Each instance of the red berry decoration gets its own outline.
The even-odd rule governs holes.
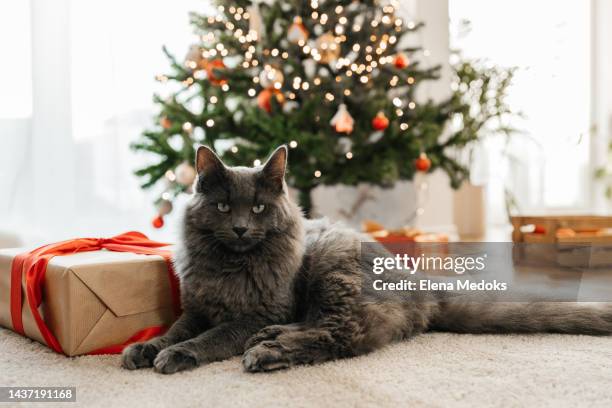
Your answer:
[[[415,163],[415,167],[418,171],[425,172],[429,170],[431,166],[431,162],[430,160],[425,153],[421,153],[419,157],[416,159]]]
[[[372,128],[378,131],[382,131],[386,129],[389,125],[389,120],[382,111],[380,112],[378,112],[378,113],[372,121]]]
[[[152,226],[157,229],[159,229],[163,227],[164,225],[164,221],[162,216],[161,215],[157,215],[152,221]]]
[[[401,53],[400,53],[395,56],[395,57],[393,62],[396,68],[401,69],[407,68],[409,64],[409,60],[408,58],[405,54]]]

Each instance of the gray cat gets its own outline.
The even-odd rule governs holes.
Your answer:
[[[374,256],[388,256],[381,248],[362,253],[361,243],[365,238],[353,230],[324,220],[304,220],[300,210],[289,198],[284,179],[288,152],[283,145],[273,153],[265,165],[253,168],[225,166],[212,150],[202,146],[198,149],[196,163],[198,175],[194,194],[185,214],[183,235],[175,262],[181,283],[183,314],[165,335],[144,343],[131,345],[123,352],[123,368],[134,369],[153,366],[159,373],[170,374],[241,354],[244,368],[251,372],[274,370],[359,355],[428,330],[444,330],[475,333],[524,332],[546,332],[612,334],[612,309],[585,308],[569,303],[463,303],[433,292],[410,292],[376,291],[372,288],[372,263]],[[406,278],[397,271],[381,275],[390,281]]]

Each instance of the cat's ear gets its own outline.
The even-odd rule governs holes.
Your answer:
[[[225,172],[225,166],[219,157],[209,147],[203,146],[199,146],[196,155],[196,169],[201,181],[205,180],[210,181],[217,180],[217,178],[222,177]]]
[[[198,175],[202,175],[205,177],[224,172],[225,167],[221,159],[217,156],[213,150],[203,145],[198,147],[196,157],[196,168]]]
[[[286,146],[282,145],[275,150],[265,164],[262,173],[267,183],[279,191],[283,189],[283,183],[286,170],[288,151]]]

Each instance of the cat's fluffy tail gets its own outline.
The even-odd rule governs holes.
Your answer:
[[[601,335],[612,334],[612,305],[604,303],[540,302],[524,303],[512,302],[484,303],[463,302],[458,299],[446,301],[440,305],[439,312],[432,322],[431,329],[467,333],[525,333],[546,332]]]

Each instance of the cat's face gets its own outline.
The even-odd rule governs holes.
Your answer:
[[[287,190],[284,180],[287,156],[287,149],[283,146],[275,151],[265,165],[253,168],[225,166],[217,156],[207,146],[198,148],[196,164],[198,173],[193,204],[188,213],[189,222],[216,243],[231,251],[243,253],[255,249],[276,233],[282,231],[283,225],[289,216]]]

